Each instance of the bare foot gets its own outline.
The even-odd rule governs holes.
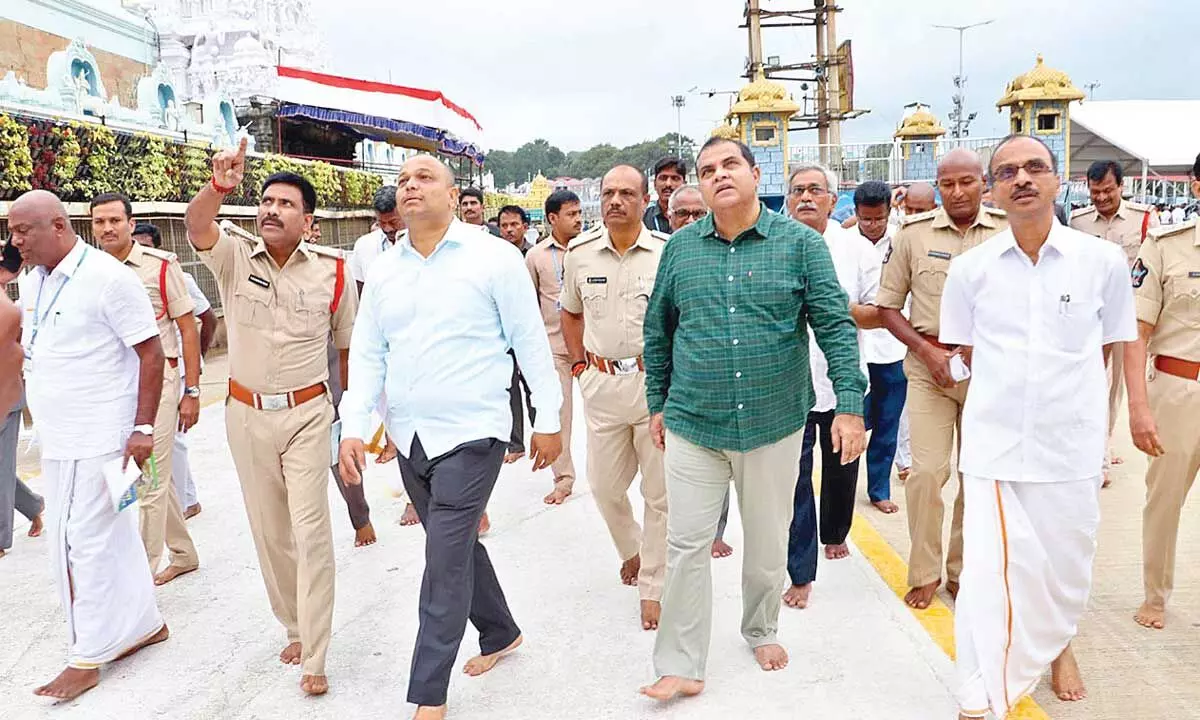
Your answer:
[[[42,514],[39,513],[32,519],[30,527],[27,533],[27,536],[32,538],[39,537],[42,533],[44,525],[43,524]]]
[[[1111,460],[1111,465],[1119,465],[1124,463],[1123,457],[1116,455],[1114,455]]]
[[[300,660],[302,653],[302,646],[300,642],[292,642],[281,651],[279,658],[281,663],[291,665],[296,665],[300,664]]]
[[[915,609],[928,609],[941,582],[939,578],[933,582],[926,585],[910,589],[904,599],[905,603]]]
[[[482,537],[487,534],[490,529],[490,521],[486,511],[485,511],[480,521],[478,529],[478,536]]]
[[[156,633],[122,653],[114,659],[114,662],[121,660],[128,657],[149,646],[163,642],[169,638],[169,629],[165,623]]]
[[[632,586],[636,585],[641,566],[640,555],[635,555],[622,563],[620,570],[621,582],[625,585]]]
[[[1142,604],[1134,616],[1135,621],[1141,626],[1152,629],[1163,629],[1165,626],[1165,608],[1157,607],[1147,602]]]
[[[544,503],[548,505],[561,505],[572,493],[573,479],[560,479],[555,482],[553,490],[549,494],[544,497]]]
[[[1103,473],[1102,488],[1106,488],[1110,487],[1112,480],[1109,472],[1106,469]]]
[[[644,630],[657,630],[661,613],[661,603],[658,601],[642,599],[640,603],[642,626]]]
[[[850,556],[850,552],[847,543],[841,543],[839,544],[831,544],[825,546],[825,557],[829,560],[842,559]]]
[[[895,503],[889,500],[882,500],[871,503],[876,509],[885,514],[893,514],[898,512],[899,508]]]
[[[201,513],[202,507],[200,503],[195,503],[187,508],[184,512],[184,519],[187,520]]]
[[[947,582],[945,586],[948,593],[955,602],[960,589],[960,585],[958,581],[951,580]]]
[[[385,464],[395,460],[398,454],[397,446],[393,442],[388,436],[385,446],[376,458],[376,464]]]
[[[319,696],[328,692],[329,686],[327,676],[323,675],[314,675],[306,674],[301,677],[300,687],[307,695],[314,696]]]
[[[400,526],[410,526],[420,524],[420,520],[413,504],[412,503],[408,503],[399,521]]]
[[[435,706],[437,707],[425,706],[419,706],[413,716],[413,720],[442,720],[446,717],[447,709],[447,705]]]
[[[1058,698],[1063,701],[1076,701],[1083,700],[1087,695],[1072,649],[1069,645],[1051,664],[1052,678],[1052,688]]]
[[[157,586],[162,586],[183,575],[193,572],[198,569],[199,565],[185,568],[174,565],[167,565],[169,566],[154,576],[154,584]]]
[[[785,605],[791,608],[798,609],[803,609],[807,607],[812,588],[812,583],[801,585],[791,585],[788,590],[784,593],[782,600]]]
[[[639,692],[646,696],[659,701],[668,701],[676,697],[689,697],[699,695],[703,690],[705,685],[704,681],[674,676],[665,676],[658,679],[653,685],[640,687]]]
[[[765,671],[771,671],[780,670],[786,667],[788,663],[788,656],[786,651],[781,645],[775,644],[769,644],[754,648],[754,655],[761,668]]]
[[[898,480],[902,483],[906,482],[911,472],[911,468],[907,467],[901,468],[897,471]]]
[[[375,544],[377,540],[375,532],[372,524],[369,521],[365,526],[356,530],[354,547],[361,547]]]
[[[4,549],[0,549],[0,558],[4,557],[6,555],[6,551]]]
[[[34,690],[35,695],[55,698],[61,700],[73,700],[94,687],[98,684],[100,675],[98,669],[82,669],[67,667],[51,682]]]
[[[733,554],[734,548],[727,543],[723,539],[719,538],[712,543],[711,553],[713,558],[722,558],[731,556]]]
[[[519,636],[509,646],[495,653],[487,655],[480,655],[473,658],[468,661],[463,668],[463,672],[469,676],[476,677],[490,671],[497,663],[500,659],[516,650],[523,643],[523,636]]]
[[[525,455],[524,451],[519,452],[512,452],[506,453],[503,459],[503,464],[510,464],[514,463]]]

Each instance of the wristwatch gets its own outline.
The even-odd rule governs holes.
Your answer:
[[[133,429],[133,433],[140,433],[152,437],[154,433],[154,426],[151,424],[142,424],[140,425],[135,425]]]
[[[571,367],[571,373],[573,377],[578,378],[586,369],[588,365],[587,360],[578,360]]]
[[[183,395],[186,397],[199,399],[201,395],[201,388],[198,386],[193,386],[191,387],[185,387]]]

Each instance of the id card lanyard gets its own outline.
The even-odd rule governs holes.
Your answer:
[[[563,264],[559,262],[557,245],[552,240],[549,248],[552,257],[552,261],[558,286],[559,294],[555,305],[560,312],[562,310],[561,301],[561,294],[564,284],[564,269]]]
[[[86,245],[73,271],[56,290],[44,312],[40,312],[42,292],[47,278],[43,277],[38,289],[33,316],[33,321],[29,345],[25,352],[26,359],[31,360],[35,343],[41,327],[49,316],[65,288],[73,278],[86,258],[90,248]]]

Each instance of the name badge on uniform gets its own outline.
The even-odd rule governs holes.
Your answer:
[[[261,287],[265,289],[269,289],[270,285],[269,281],[256,275],[252,274],[247,278],[250,282]]]
[[[952,260],[952,256],[949,252],[930,250],[927,254],[929,257],[946,260]]]
[[[1189,278],[1200,278],[1200,271],[1191,271],[1187,274]]]
[[[607,277],[601,276],[590,276],[586,278],[586,284],[606,284],[608,279]]]

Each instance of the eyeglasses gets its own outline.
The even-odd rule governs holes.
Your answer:
[[[807,186],[794,186],[790,188],[790,194],[795,197],[802,197],[806,192],[815,198],[821,197],[829,193],[827,189],[821,186],[815,185]]]
[[[1010,164],[1003,165],[997,168],[993,172],[993,181],[1007,183],[1013,181],[1022,169],[1032,177],[1039,177],[1053,172],[1052,166],[1045,161],[1040,159],[1034,159],[1020,165]]]
[[[708,214],[708,210],[704,209],[693,210],[681,209],[677,209],[673,211],[674,218],[683,219],[688,219],[697,220],[704,217]]]

